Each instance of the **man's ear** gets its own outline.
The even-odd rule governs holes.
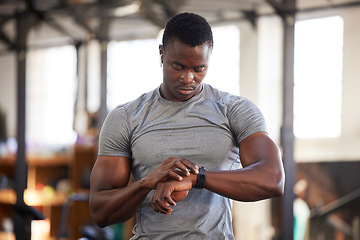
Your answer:
[[[162,67],[163,61],[163,47],[160,43],[159,47],[160,61],[160,67]]]
[[[163,60],[163,53],[164,53],[163,49],[163,45],[160,44],[159,47],[160,61],[160,66],[162,66]]]
[[[159,47],[159,53],[162,59],[162,57],[164,52],[163,47],[164,46],[160,44]]]

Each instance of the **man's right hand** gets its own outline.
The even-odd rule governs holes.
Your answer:
[[[148,187],[151,189],[156,189],[157,184],[160,182],[164,182],[169,180],[173,180],[182,181],[184,176],[189,176],[191,172],[194,174],[198,174],[199,168],[197,165],[186,159],[180,158],[169,157],[161,164],[147,176],[143,180],[147,182]]]

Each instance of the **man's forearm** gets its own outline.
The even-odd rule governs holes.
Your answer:
[[[237,170],[227,171],[207,172],[206,177],[205,188],[220,195],[239,201],[255,201],[273,197],[281,196],[283,192],[284,179],[281,170],[277,170],[277,168],[273,168],[271,172],[260,167],[250,166],[249,167]]]
[[[148,188],[144,182],[144,178],[131,184],[126,187],[120,189],[106,190],[97,191],[90,194],[90,208],[92,216],[97,225],[104,227],[112,224],[124,222],[130,219],[136,212],[140,205],[151,190],[152,189]]]

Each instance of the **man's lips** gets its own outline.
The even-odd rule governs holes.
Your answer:
[[[184,91],[192,91],[196,89],[196,87],[192,86],[180,86],[176,87],[177,90]]]
[[[180,93],[185,94],[189,94],[195,90],[195,87],[190,86],[192,87],[186,86],[187,87],[181,86],[183,87],[178,87],[176,88]]]

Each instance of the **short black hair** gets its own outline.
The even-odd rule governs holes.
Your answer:
[[[213,48],[213,39],[212,30],[210,25],[205,18],[196,14],[187,12],[183,12],[172,17],[167,23],[164,32],[162,40],[162,44],[164,49],[165,49],[169,42],[175,39],[179,39],[184,43],[192,47],[201,45],[206,42],[209,43],[210,47]]]

